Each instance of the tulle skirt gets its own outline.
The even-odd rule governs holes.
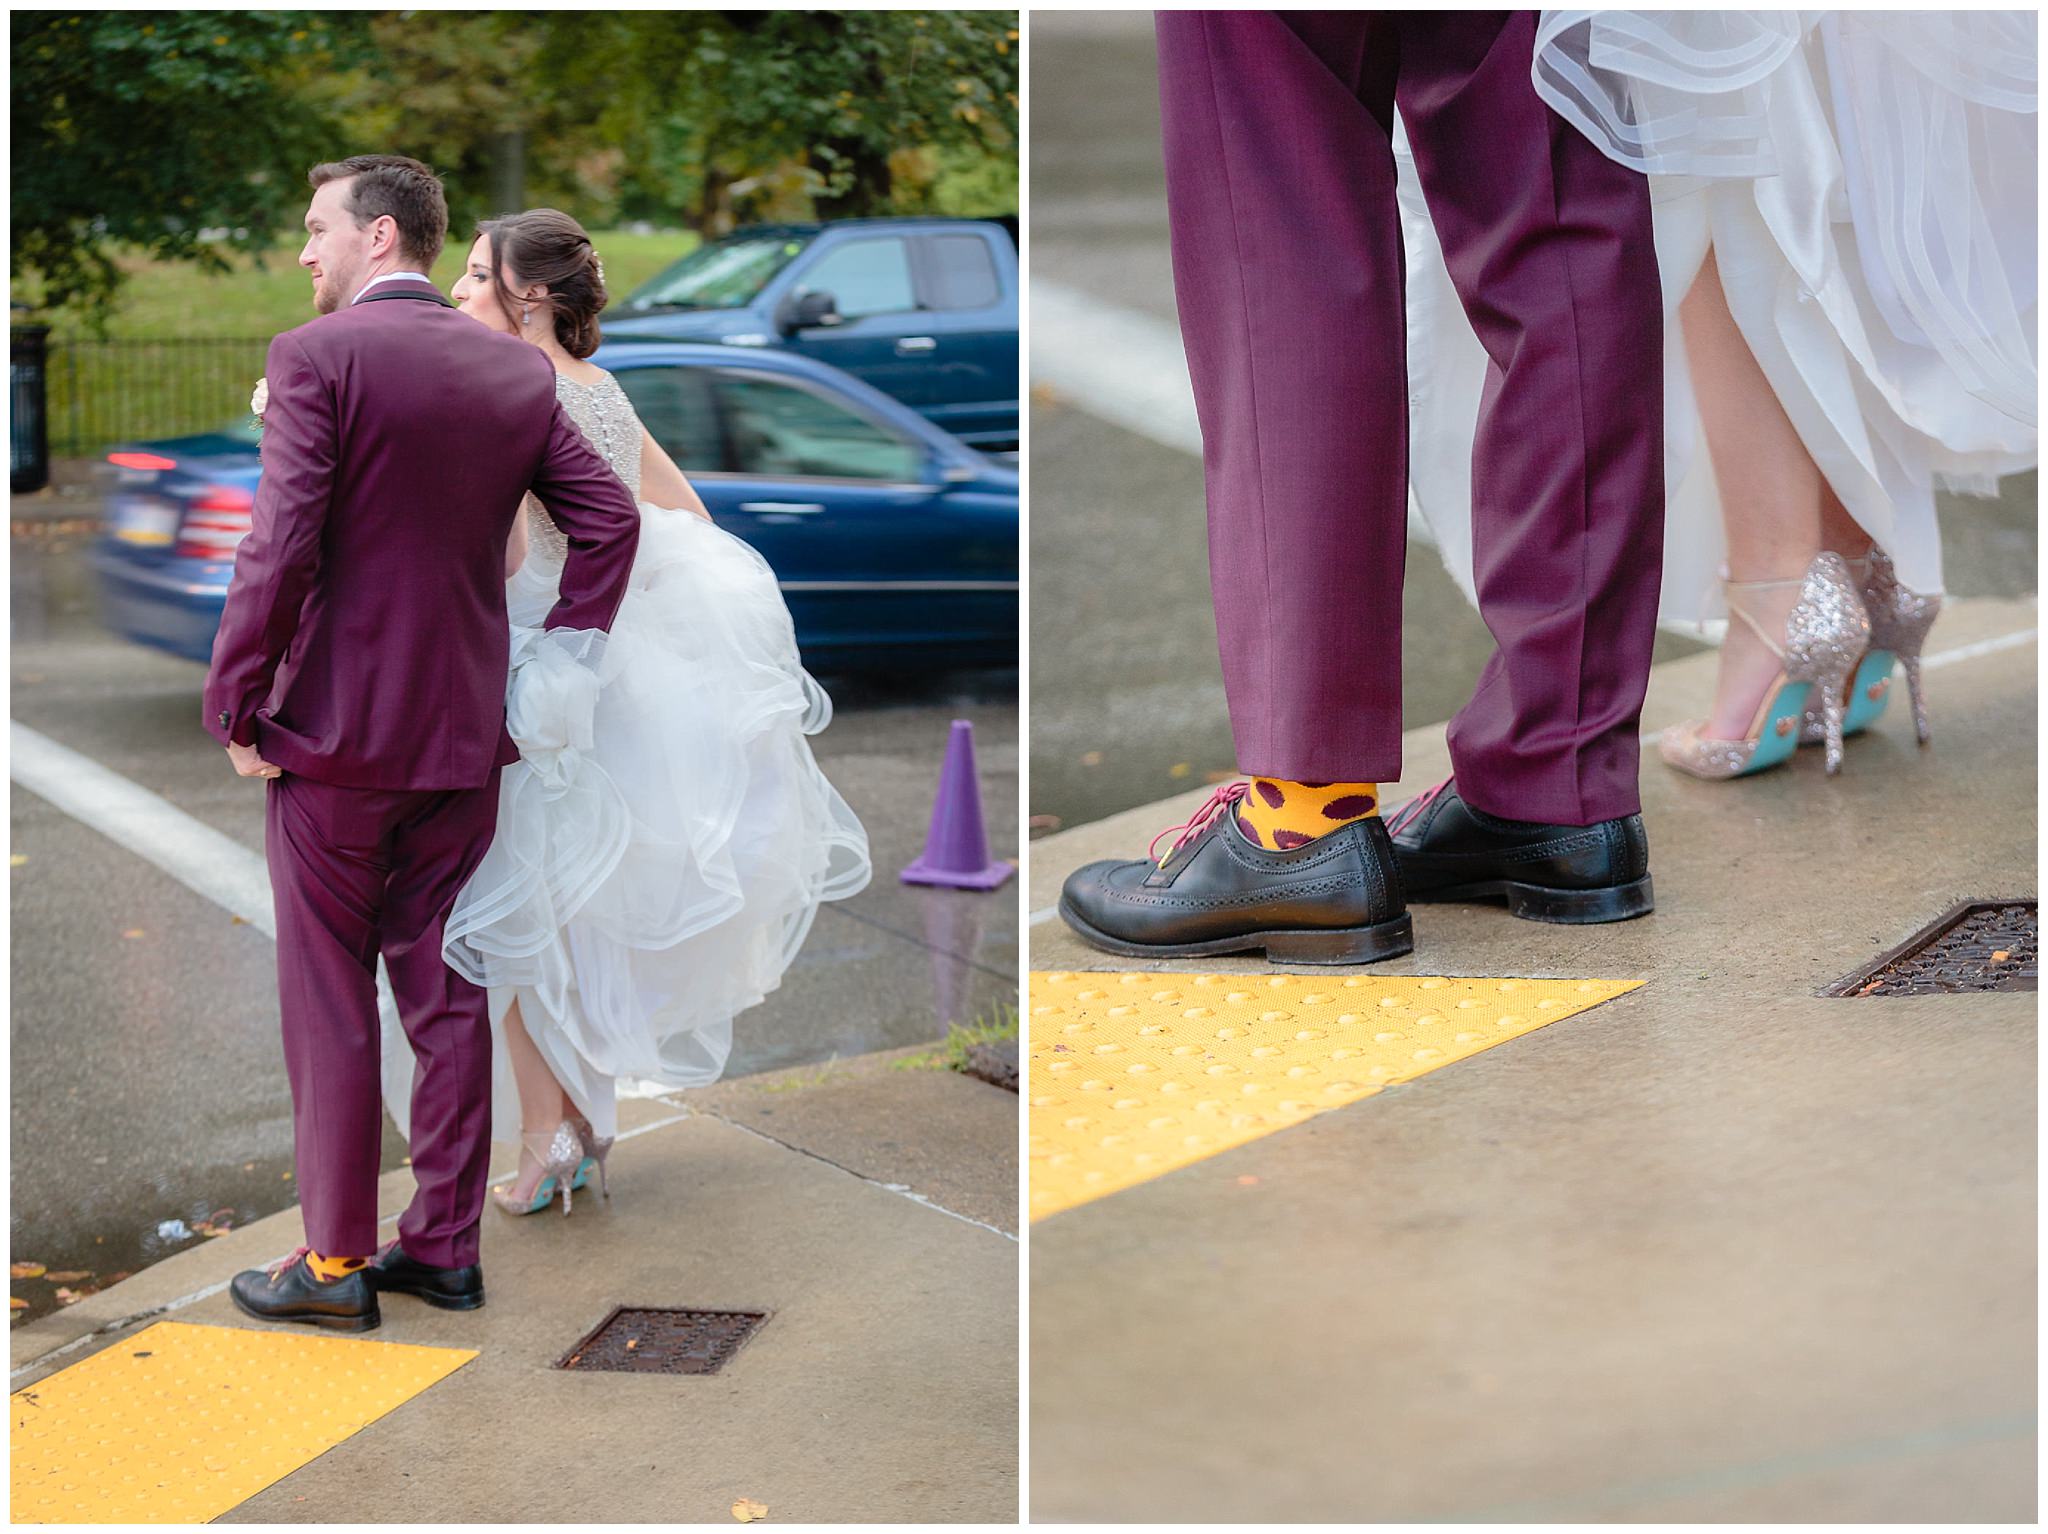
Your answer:
[[[502,1029],[515,999],[527,1034],[598,1134],[614,1134],[620,1087],[699,1087],[720,1077],[730,1049],[733,1019],[777,988],[823,901],[847,898],[866,885],[871,869],[864,828],[816,765],[807,739],[830,722],[830,701],[800,664],[790,617],[770,568],[749,545],[688,512],[645,506],[633,581],[609,633],[540,629],[558,588],[559,568],[538,551],[509,583],[513,662],[507,723],[523,755],[502,774],[497,835],[485,860],[459,896],[445,931],[444,957],[461,976],[489,989],[494,1035],[493,1139],[516,1141],[520,1114]],[[406,1132],[414,1061],[401,1029],[385,1017],[385,1103]]]
[[[1666,323],[1667,529],[1662,618],[1686,626],[1701,616],[1725,550],[1719,509],[1676,314],[1711,245],[1734,318],[1810,454],[1851,514],[1890,553],[1909,587],[1936,592],[1943,586],[1935,488],[1990,492],[1999,476],[2033,466],[2036,456],[2036,20],[2031,12],[1602,12],[1544,12],[1538,31],[1533,83],[1547,102],[1610,157],[1650,174]],[[1452,573],[1471,595],[1470,452],[1486,362],[1452,291],[1410,160],[1399,163],[1408,270],[1413,496]]]

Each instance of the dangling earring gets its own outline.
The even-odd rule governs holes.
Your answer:
[[[530,325],[531,315],[532,311],[530,306],[522,308],[522,327]]]

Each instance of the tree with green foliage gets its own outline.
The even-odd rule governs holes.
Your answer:
[[[13,276],[32,276],[41,306],[105,315],[121,280],[113,253],[119,248],[226,269],[228,252],[271,246],[304,212],[306,167],[334,150],[334,125],[302,86],[307,74],[352,64],[368,39],[360,17],[333,12],[15,12],[11,18]]]
[[[706,234],[722,233],[741,213],[773,217],[799,205],[820,216],[854,216],[918,210],[929,205],[940,173],[986,162],[1008,173],[996,178],[1014,208],[1019,76],[1017,13],[963,11],[609,12],[536,15],[549,36],[540,53],[540,88],[566,102],[581,101],[626,152],[618,213],[630,218],[684,218]]]
[[[559,206],[597,228],[626,218],[720,234],[742,219],[1015,209],[1019,68],[1016,12],[593,11],[583,12],[16,12],[12,19],[16,293],[103,320],[121,281],[115,253],[226,268],[230,253],[269,248],[302,217],[309,165],[356,152],[403,152],[424,160],[444,175],[457,239],[477,217],[539,202]]]

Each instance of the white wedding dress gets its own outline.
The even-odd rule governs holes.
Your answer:
[[[2033,12],[1567,12],[1542,13],[1532,78],[1539,95],[1613,159],[1649,173],[1665,315],[1665,349],[1667,514],[1662,621],[1687,628],[1699,618],[1725,553],[1721,519],[1676,313],[1711,243],[1732,314],[1810,454],[1853,516],[1893,558],[1903,583],[1923,593],[1943,589],[1934,493],[1938,486],[1989,493],[1998,478],[2036,463],[2036,21]],[[1413,498],[1452,574],[1471,597],[1470,455],[1486,360],[1457,302],[1403,144],[1400,197],[1408,264]]]
[[[502,1026],[515,997],[528,1034],[599,1137],[615,1136],[620,1083],[687,1089],[717,1080],[728,1058],[734,1017],[774,991],[809,931],[820,901],[848,898],[867,884],[871,870],[865,830],[816,765],[807,738],[830,722],[830,700],[801,666],[790,617],[770,567],[749,545],[690,512],[641,504],[642,529],[629,589],[608,634],[540,628],[557,598],[567,539],[529,497],[529,555],[508,583],[512,665],[507,721],[522,758],[504,770],[494,845],[458,899],[445,931],[444,956],[455,971],[489,990],[494,1046],[493,1139],[517,1143],[521,1119]],[[622,389],[608,374],[591,386],[558,375],[558,398],[638,500],[642,427]],[[385,1104],[407,1133],[414,1057],[387,1003],[383,1031]]]

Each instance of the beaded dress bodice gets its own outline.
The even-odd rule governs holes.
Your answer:
[[[640,495],[642,426],[627,395],[611,374],[605,372],[595,383],[580,383],[559,372],[556,376],[556,394],[566,413],[623,482],[636,503]],[[560,566],[566,557],[567,540],[538,499],[529,494],[525,503],[531,547],[552,565]]]

